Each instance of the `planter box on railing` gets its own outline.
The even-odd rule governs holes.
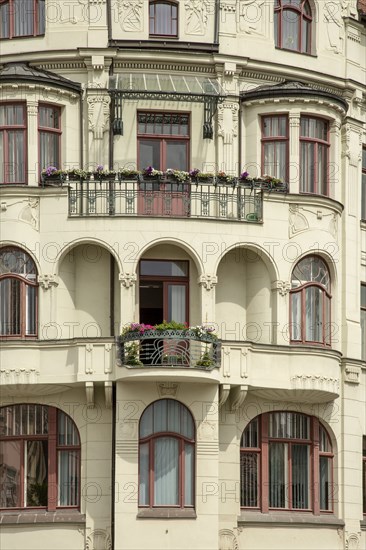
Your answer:
[[[220,366],[220,356],[221,344],[215,336],[209,334],[200,337],[193,330],[147,330],[143,332],[135,331],[128,332],[119,338],[121,364],[131,368],[158,367],[194,368],[208,370]]]

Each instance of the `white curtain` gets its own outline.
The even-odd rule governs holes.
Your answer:
[[[331,459],[326,457],[320,456],[319,461],[319,474],[320,496],[320,510],[328,510],[331,508],[330,495],[329,493],[331,476]]]
[[[291,10],[283,10],[282,27],[282,47],[292,50],[298,50],[299,46],[299,15],[295,12]]]
[[[288,448],[287,444],[281,443],[269,443],[269,506],[275,508],[284,508],[288,506],[288,497],[287,493],[288,481]]]
[[[309,446],[307,445],[294,444],[291,449],[292,453],[292,507],[299,509],[309,509],[309,451]]]
[[[193,480],[194,458],[194,446],[191,444],[185,443],[185,470],[184,474],[185,486],[185,500],[184,504],[187,506],[191,506],[194,504],[193,499],[194,501],[193,492]]]
[[[150,497],[149,492],[149,443],[145,443],[140,445],[139,459],[139,503],[141,506],[149,504]]]
[[[13,4],[14,6],[14,36],[26,36],[34,34],[34,0],[14,0]]]
[[[78,503],[79,481],[79,451],[71,451],[58,451],[58,506],[76,506]]]
[[[168,322],[173,320],[180,323],[186,323],[186,288],[184,285],[180,285],[168,284]]]
[[[168,437],[163,437],[155,440],[154,451],[154,504],[158,506],[161,505],[178,505],[179,501],[178,495],[179,485],[178,475],[179,471],[178,467],[179,461],[179,443],[176,439]]]
[[[301,292],[296,292],[291,295],[291,340],[301,340]]]
[[[8,157],[5,161],[5,169],[9,183],[19,183],[25,181],[25,135],[23,130],[19,131],[15,130],[16,131],[8,131]]]
[[[9,3],[5,3],[5,4],[0,5],[0,38],[8,38],[9,36],[10,19],[9,16]]]
[[[305,291],[305,331],[305,337],[307,341],[314,341],[319,342],[323,341],[322,332],[323,327],[322,323],[323,317],[323,309],[322,292],[320,288],[316,287],[308,287]]]

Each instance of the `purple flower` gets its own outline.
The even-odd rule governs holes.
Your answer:
[[[246,179],[249,175],[250,174],[246,171],[245,170],[242,174],[241,172],[240,179]]]
[[[194,169],[190,171],[189,174],[190,177],[196,177],[199,172],[199,169]]]
[[[99,172],[103,171],[104,168],[103,165],[97,165],[96,171]]]
[[[144,171],[146,175],[151,175],[154,169],[152,166],[148,166],[145,170],[146,171]]]

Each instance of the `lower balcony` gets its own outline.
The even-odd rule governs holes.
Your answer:
[[[125,374],[117,378],[160,378],[176,380],[180,377],[185,380],[190,378],[198,380],[200,378],[206,382],[210,380],[217,382],[219,370],[221,363],[221,342],[212,334],[199,335],[194,329],[178,330],[153,330],[137,331],[130,331],[120,337],[119,342],[119,352],[120,366],[124,368]]]

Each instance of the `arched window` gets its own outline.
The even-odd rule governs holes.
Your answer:
[[[37,293],[38,289],[37,280],[37,272],[35,264],[31,257],[25,252],[19,249],[9,247],[0,249],[0,335],[12,337],[33,337],[37,335]]]
[[[194,421],[190,412],[183,404],[171,399],[163,399],[153,403],[146,408],[141,417],[139,431],[139,507],[153,507],[168,506],[181,508],[194,506],[194,483],[195,437]]]
[[[0,508],[38,508],[43,507],[51,511],[59,507],[79,507],[80,477],[80,441],[78,431],[72,419],[66,414],[60,410],[46,405],[20,404],[0,408]]]
[[[156,35],[157,36],[164,36],[177,37],[178,33],[178,6],[176,2],[162,1],[149,1],[149,32],[150,36]]]
[[[330,346],[331,322],[331,307],[330,278],[329,271],[324,261],[320,258],[316,256],[308,256],[299,261],[292,272],[291,289],[290,313],[291,341],[295,343],[317,343]]]
[[[311,37],[312,15],[310,4],[308,0],[276,0],[275,4],[274,15],[275,44],[278,48],[311,54]]]
[[[241,495],[241,506],[247,508],[255,508],[265,512],[271,509],[299,511],[328,512],[333,509],[332,487],[333,489],[332,466],[333,456],[330,439],[326,431],[317,418],[293,412],[274,412],[260,415],[251,421],[243,432],[240,445]]]

